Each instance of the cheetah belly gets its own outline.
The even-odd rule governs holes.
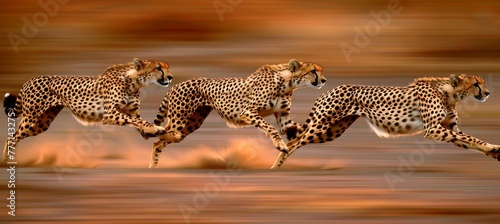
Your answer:
[[[77,121],[81,124],[85,126],[89,126],[97,124],[100,124],[103,118],[104,113],[103,104],[103,100],[95,100],[97,101],[89,102],[86,106],[86,108],[78,109],[74,109],[72,108],[70,109],[73,115]]]
[[[226,114],[222,112],[218,112],[221,117],[225,120],[228,127],[233,128],[238,128],[247,126],[251,126],[252,124],[247,122],[240,119],[239,118],[242,109],[239,108],[235,110],[234,109],[233,113]],[[275,113],[274,109],[265,109],[267,110],[263,110],[259,111],[259,115],[262,117],[266,117],[271,115]]]
[[[364,117],[367,123],[372,130],[381,138],[393,138],[403,136],[413,135],[421,133],[424,129],[422,120],[418,117],[414,117],[414,119],[413,120],[398,126],[383,126],[381,127],[375,124],[369,119],[366,117]],[[407,118],[409,121],[411,118],[410,119]]]
[[[241,117],[242,108],[239,107],[239,105],[229,103],[225,105],[228,106],[226,107],[231,109],[226,110],[220,110],[219,107],[214,106],[210,104],[205,105],[210,106],[214,108],[214,109],[219,115],[226,123],[227,126],[231,128],[239,128],[251,125],[239,119],[240,115]]]

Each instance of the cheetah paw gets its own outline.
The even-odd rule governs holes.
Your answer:
[[[158,168],[158,163],[150,162],[149,167],[147,168],[151,169]]]
[[[160,126],[153,125],[144,129],[140,132],[143,137],[143,138],[147,139],[149,138],[158,136],[166,134],[166,129]]]
[[[144,140],[148,140],[150,138],[155,136],[153,135],[151,135],[144,132],[144,130],[137,128],[135,129],[140,133]]]
[[[285,154],[288,154],[289,151],[287,146],[286,145],[283,141],[281,141],[278,147],[276,147],[279,151]]]
[[[166,134],[166,131],[164,127],[158,126],[155,125],[156,131],[154,134],[156,136],[162,135]]]
[[[492,147],[494,148],[489,151],[485,153],[485,155],[493,158],[497,160],[498,161],[500,161],[500,146],[495,145],[495,146]]]

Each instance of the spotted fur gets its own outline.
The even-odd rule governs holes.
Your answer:
[[[4,109],[8,117],[16,118],[22,115],[22,119],[14,135],[6,141],[3,153],[4,162],[7,158],[8,146],[13,147],[24,138],[37,135],[47,130],[54,119],[63,108],[67,108],[81,124],[88,125],[99,123],[113,125],[128,125],[136,128],[145,138],[166,133],[164,128],[152,124],[141,119],[139,114],[140,104],[139,100],[140,88],[153,83],[166,87],[170,84],[172,77],[168,70],[168,64],[162,61],[148,60],[143,61],[136,58],[131,63],[115,65],[108,68],[100,76],[39,76],[26,82],[17,96],[10,94],[6,94],[4,102]]]
[[[286,152],[288,150],[280,135],[287,133],[293,136],[293,130],[298,131],[297,124],[289,119],[292,92],[297,89],[304,87],[321,88],[326,81],[322,73],[322,69],[318,64],[301,62],[292,59],[288,64],[270,65],[265,65],[248,77],[242,78],[195,78],[176,85],[167,93],[160,107],[154,123],[158,126],[166,120],[166,134],[159,137],[158,141],[154,143],[149,167],[158,167],[158,158],[163,148],[170,143],[177,143],[181,141],[188,135],[198,129],[211,111],[215,110],[227,123],[229,127],[255,126],[268,135],[272,140],[274,145],[278,150]],[[275,115],[280,132],[262,118],[273,114]]]
[[[455,108],[458,102],[468,100],[485,101],[490,93],[486,87],[483,79],[477,76],[461,74],[463,75],[452,75],[448,78],[418,78],[407,87],[388,87],[349,85],[342,85],[320,96],[314,105],[299,136],[286,144],[290,150],[288,155],[281,152],[271,169],[279,168],[288,157],[299,148],[310,143],[321,143],[335,140],[341,136],[348,127],[360,117],[364,118],[377,135],[381,137],[393,137],[416,134],[423,132],[425,138],[452,143],[457,146],[479,152],[499,160],[500,146],[487,143],[460,131],[457,125],[457,113]]]

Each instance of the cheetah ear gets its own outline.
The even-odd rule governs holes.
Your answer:
[[[457,87],[460,81],[460,80],[459,76],[455,75],[456,74],[451,74],[449,78],[450,80],[450,82],[453,87]]]
[[[144,65],[144,62],[138,58],[134,58],[133,60],[135,67],[135,68],[137,71],[141,70]]]
[[[298,69],[300,65],[298,61],[295,59],[291,59],[289,62],[289,68],[292,73],[296,72]]]

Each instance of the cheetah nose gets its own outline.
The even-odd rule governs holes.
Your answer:
[[[172,75],[168,75],[167,78],[168,80],[172,80],[173,78],[173,76]]]
[[[321,78],[321,83],[325,83],[327,81],[324,77],[322,80]]]
[[[485,96],[489,96],[490,94],[490,92],[485,92],[485,94],[484,92]]]

